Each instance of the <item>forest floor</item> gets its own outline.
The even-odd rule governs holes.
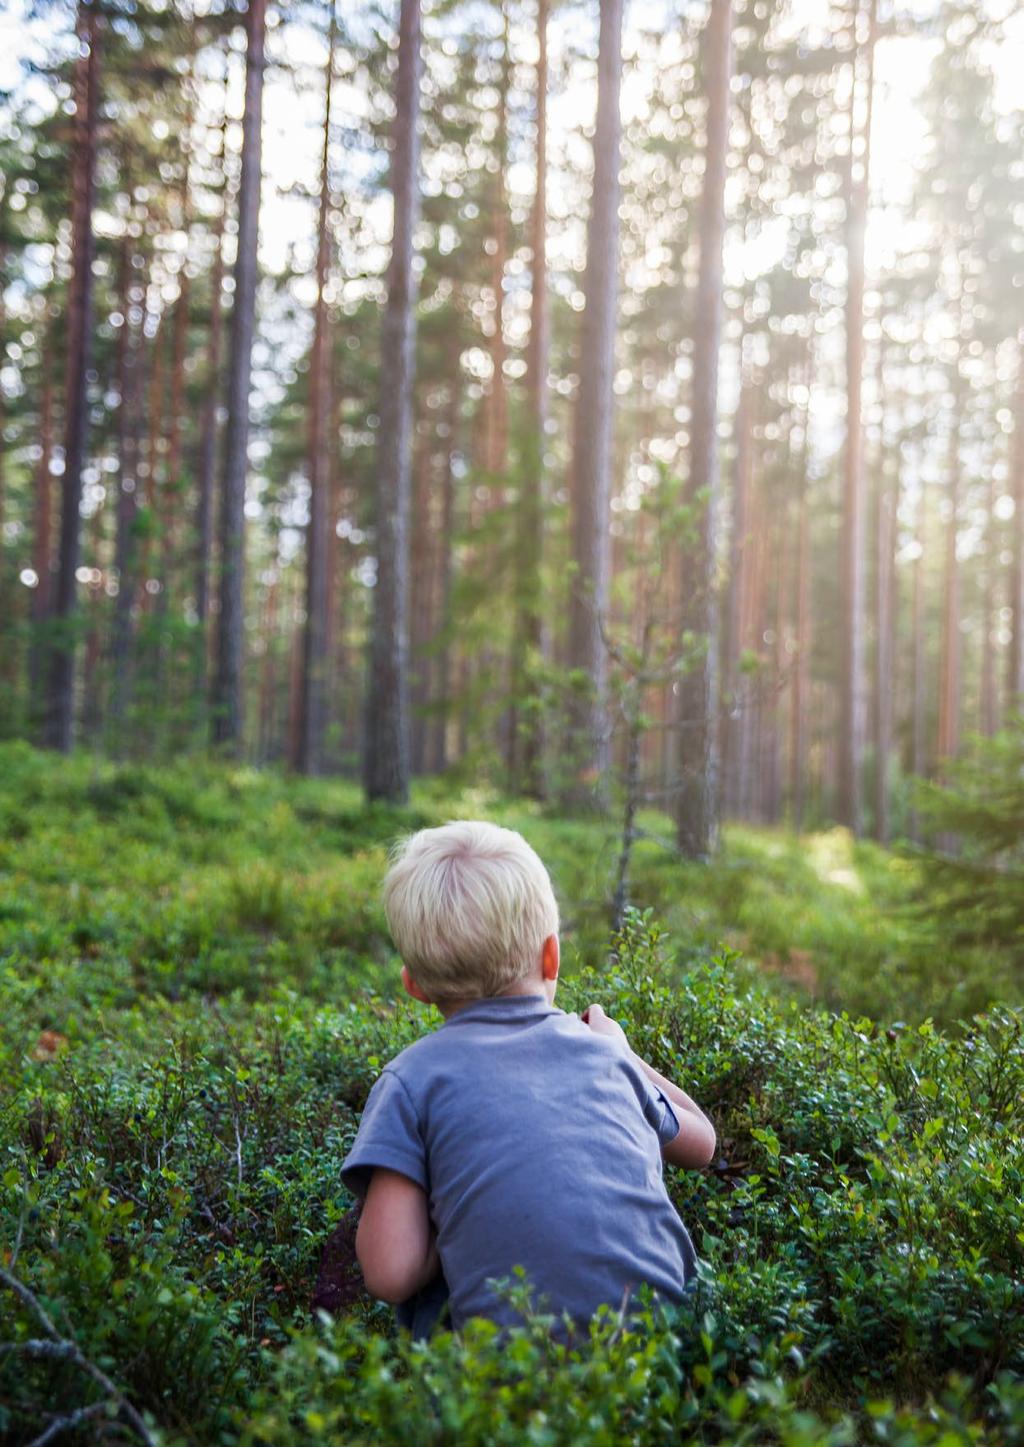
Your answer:
[[[378,897],[388,846],[404,831],[456,817],[485,817],[521,831],[549,866],[560,903],[567,968],[601,964],[607,953],[610,896],[621,839],[614,822],[571,821],[537,805],[433,781],[416,786],[409,809],[364,808],[358,786],[343,780],[308,780],[190,760],[176,767],[119,766],[86,755],[61,763],[17,745],[0,749],[0,951],[130,963],[131,986],[177,995],[187,988],[256,993],[267,983],[363,984],[390,995],[397,983]],[[631,902],[656,911],[680,966],[722,946],[759,965],[780,988],[833,1009],[913,1022],[929,1016],[947,1024],[966,1018],[993,1000],[1021,1000],[1022,982],[999,954],[948,946],[931,914],[914,856],[856,840],[840,827],[801,835],[746,825],[726,825],[721,852],[711,865],[688,863],[672,847],[670,820],[652,811],[640,816],[646,837],[635,846]]]
[[[635,856],[633,902],[643,910],[609,962],[607,923],[618,831],[480,791],[420,785],[408,810],[365,809],[356,786],[189,760],[164,768],[44,755],[21,745],[0,745],[0,1435],[19,1447],[79,1411],[86,1442],[101,1412],[126,1420],[122,1399],[67,1362],[71,1340],[146,1417],[158,1444],[291,1444],[317,1441],[488,1444],[747,1440],[796,1447],[870,1439],[912,1446],[1024,1441],[1024,1268],[1021,1019],[1001,1006],[1022,998],[1004,959],[945,947],[913,859],[831,830],[803,835],[730,825],[714,865],[685,864],[670,845],[668,821],[651,813]],[[599,998],[658,1067],[684,1081],[715,1119],[722,1156],[710,1172],[675,1172],[670,1189],[710,1272],[684,1322],[637,1339],[608,1321],[568,1355],[540,1318],[511,1353],[484,1334],[412,1348],[354,1282],[351,1307],[329,1323],[309,1309],[322,1248],[351,1205],[336,1173],[380,1064],[431,1026],[429,1013],[402,1000],[378,895],[390,842],[409,828],[475,815],[520,829],[549,865],[563,911],[566,969],[559,1004]],[[3,1289],[7,1271],[33,1292],[65,1346],[32,1355],[43,1322],[29,1298]]]

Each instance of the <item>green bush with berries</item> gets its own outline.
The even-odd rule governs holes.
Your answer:
[[[379,1443],[436,1444],[890,1443],[910,1447],[1024,1443],[1024,1053],[1020,1011],[994,1005],[950,1031],[922,1019],[906,1026],[808,1006],[731,952],[677,948],[650,912],[633,911],[601,962],[567,973],[558,1000],[568,1010],[598,999],[649,1061],[693,1092],[717,1125],[720,1155],[707,1172],[671,1172],[670,1187],[703,1262],[687,1305],[670,1313],[650,1302],[639,1325],[608,1311],[566,1340],[531,1301],[527,1283],[510,1281],[527,1323],[507,1339],[484,1323],[419,1344],[402,1337],[349,1271],[343,1308],[315,1306],[325,1248],[352,1206],[337,1173],[381,1064],[438,1021],[430,1012],[391,997],[396,975],[373,897],[387,838],[446,811],[443,801],[380,819],[315,802],[302,785],[273,779],[252,784],[272,813],[263,854],[238,774],[215,770],[188,790],[175,775],[74,762],[57,767],[23,751],[20,814],[8,790],[0,869],[0,1440],[185,1444]],[[337,835],[334,877],[310,841],[306,807]],[[187,851],[199,864],[172,888]],[[134,844],[100,846],[123,826]]]

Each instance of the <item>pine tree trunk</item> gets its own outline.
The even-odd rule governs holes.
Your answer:
[[[248,455],[251,364],[258,271],[258,225],[261,186],[262,108],[267,0],[248,0],[246,74],[233,305],[230,329],[230,358],[227,380],[227,417],[224,450],[220,529],[220,600],[217,655],[212,702],[213,741],[233,755],[240,754],[243,738],[245,495]]]
[[[448,767],[447,742],[451,705],[453,597],[454,575],[455,489],[455,454],[458,443],[458,426],[461,401],[461,376],[457,352],[453,362],[453,374],[449,390],[449,408],[445,465],[443,481],[438,593],[438,625],[440,637],[436,663],[434,700],[435,710],[431,763],[434,772],[439,773]]]
[[[736,817],[740,810],[740,771],[746,702],[740,665],[744,644],[744,628],[749,577],[750,536],[748,522],[750,495],[751,432],[754,394],[749,378],[742,376],[740,394],[734,422],[735,444],[729,548],[729,567],[725,627],[725,664],[728,706],[723,725],[723,801],[726,814]]]
[[[257,754],[262,763],[269,759],[273,742],[276,698],[277,613],[278,597],[280,586],[278,574],[275,570],[264,597],[261,633],[263,652],[260,676]]]
[[[914,563],[912,606],[911,685],[911,729],[910,772],[917,780],[924,776],[927,765],[926,751],[925,642],[924,633],[925,611],[924,586],[924,563],[925,533],[923,525],[924,499],[919,504],[918,539],[919,551]],[[911,839],[920,842],[920,820],[914,810],[910,817],[908,831]]]
[[[946,528],[944,589],[937,747],[936,752],[940,766],[957,755],[960,735],[960,583],[957,553],[960,489],[960,444],[961,412],[960,383],[959,378],[954,382],[955,396],[952,412],[948,465],[948,485],[949,515]]]
[[[329,428],[331,414],[329,325],[326,296],[330,255],[330,131],[336,19],[332,3],[328,38],[316,270],[317,293],[310,373],[309,451],[307,469],[310,486],[309,518],[306,553],[306,613],[304,627],[300,711],[295,766],[302,774],[313,775],[323,772],[329,662],[328,633],[328,590],[332,537],[330,513],[331,480],[330,473],[331,454]]]
[[[504,283],[508,254],[508,207],[507,184],[508,150],[508,107],[510,79],[509,28],[506,0],[501,0],[503,27],[503,50],[499,83],[495,148],[497,157],[492,202],[492,219],[491,288],[493,299],[493,311],[490,353],[492,372],[485,413],[486,419],[485,463],[492,484],[491,506],[499,505],[504,499],[504,486],[508,465],[508,396],[504,369],[507,351],[504,328]]]
[[[413,776],[425,771],[428,723],[426,712],[430,696],[430,679],[431,663],[429,645],[433,628],[434,534],[431,468],[432,456],[428,437],[421,435],[413,449],[410,558],[410,760]]]
[[[174,305],[174,320],[171,343],[171,367],[169,401],[165,448],[165,468],[162,492],[161,547],[159,613],[165,617],[169,610],[177,548],[177,523],[183,497],[182,472],[185,375],[191,292],[191,284],[188,265],[183,262],[179,274],[179,293]],[[188,239],[190,223],[189,179],[190,167],[187,159],[181,197],[182,226]],[[167,645],[162,639],[161,648]]]
[[[694,514],[696,542],[683,564],[684,628],[706,641],[704,654],[681,680],[679,744],[680,785],[676,808],[677,841],[688,858],[707,858],[716,848],[719,826],[719,667],[718,611],[715,584],[718,519],[719,462],[717,436],[719,350],[722,318],[724,207],[731,68],[732,0],[712,0],[705,36],[705,74],[708,98],[704,175],[698,222],[699,268],[695,307],[690,460],[686,499]]]
[[[744,568],[742,637],[747,648],[760,660],[764,620],[765,539],[768,521],[767,510],[761,487],[755,488],[753,482],[753,463],[751,458],[750,483],[747,496],[747,541],[744,551]],[[738,775],[739,811],[740,818],[749,819],[756,817],[757,785],[762,703],[762,683],[756,675],[752,688],[747,690],[742,702],[740,722],[740,751]]]
[[[75,64],[75,130],[72,178],[72,274],[68,298],[64,462],[59,552],[53,615],[60,632],[51,645],[45,740],[49,746],[66,753],[72,748],[74,716],[75,636],[81,533],[80,512],[88,434],[88,405],[87,386],[92,344],[93,308],[92,266],[94,247],[92,216],[94,200],[100,72],[98,11],[94,0],[79,0],[77,30],[86,51]]]
[[[3,544],[7,505],[7,456],[5,430],[6,405],[2,387],[0,387],[0,618],[5,617],[6,585],[6,573],[3,556]],[[5,185],[0,190],[0,370],[4,365],[6,358],[6,315],[4,299],[4,274],[6,269],[7,251],[3,238],[7,228],[7,206],[9,187]]]
[[[539,659],[543,645],[541,582],[546,436],[548,415],[549,321],[546,245],[547,213],[547,156],[548,22],[549,0],[538,0],[537,15],[538,53],[536,91],[535,191],[530,234],[532,258],[530,329],[526,360],[527,415],[520,468],[521,483],[518,525],[516,618],[513,663],[513,709],[510,731],[511,750],[510,771],[512,789],[534,798],[543,798],[543,719],[539,699],[532,696],[532,663]]]
[[[612,462],[613,400],[619,252],[620,93],[621,89],[623,0],[604,0],[600,7],[597,116],[593,142],[594,174],[587,248],[587,260],[573,459],[571,550],[573,565],[569,617],[568,665],[573,674],[563,757],[567,773],[562,790],[565,804],[579,808],[603,801],[609,754],[606,690],[607,665],[600,629],[608,606],[609,578],[608,536]]]
[[[985,520],[985,547],[982,610],[983,615],[980,693],[980,729],[985,736],[991,737],[997,729],[997,705],[993,630],[995,621],[994,617],[996,572],[998,565],[998,549],[993,508],[995,500],[995,484],[993,474],[989,472]]]
[[[210,569],[213,539],[218,407],[220,392],[220,370],[223,330],[222,298],[224,274],[223,238],[228,203],[227,188],[228,67],[225,60],[224,112],[221,130],[221,205],[216,224],[210,296],[210,318],[205,361],[205,392],[201,428],[198,468],[196,540],[196,579],[195,586],[198,633],[195,668],[199,695],[206,695],[209,645]]]
[[[765,815],[769,823],[776,824],[781,814],[784,747],[787,732],[783,725],[783,701],[782,694],[785,665],[785,639],[786,605],[789,589],[790,557],[789,541],[793,531],[784,513],[774,546],[776,569],[772,630],[774,635],[772,664],[773,678],[768,710],[768,734],[764,775],[765,785]]]
[[[80,723],[80,736],[85,748],[95,748],[99,743],[102,725],[104,698],[104,682],[101,669],[103,612],[101,589],[89,579],[84,607],[85,634],[83,656]],[[104,510],[101,503],[92,514],[86,536],[85,557],[87,564],[91,559],[94,564],[102,560],[104,544]]]
[[[843,511],[841,553],[842,610],[841,627],[841,715],[838,804],[840,819],[858,836],[863,830],[862,780],[866,730],[865,666],[865,492],[862,407],[865,249],[870,177],[870,137],[873,96],[874,50],[877,0],[869,0],[869,33],[865,47],[866,71],[865,114],[859,132],[857,127],[858,77],[861,49],[855,33],[861,12],[859,0],[854,11],[854,49],[849,128],[850,143],[847,218],[846,371],[847,403],[843,482]],[[854,143],[859,134],[863,147],[858,165]]]
[[[343,374],[338,362],[338,350],[333,340],[334,329],[328,351],[328,382],[330,394],[328,519],[329,551],[330,555],[326,591],[326,645],[333,682],[328,691],[328,713],[337,720],[337,741],[330,755],[330,768],[336,769],[354,731],[350,727],[349,701],[353,693],[348,676],[347,625],[350,596],[347,558],[348,542],[339,537],[337,525],[349,506],[348,497],[340,482],[343,455],[341,441],[344,415]]]
[[[810,687],[811,620],[810,533],[810,512],[808,496],[805,441],[802,451],[803,462],[800,483],[797,554],[795,652],[791,709],[790,794],[792,826],[797,833],[803,830],[806,807],[806,794],[808,739],[807,712]],[[807,420],[804,416],[805,438]]]
[[[114,559],[118,580],[112,628],[110,725],[114,754],[123,752],[125,719],[130,705],[132,686],[133,609],[138,585],[138,544],[136,535],[141,411],[138,400],[146,394],[142,368],[144,323],[133,324],[132,315],[145,316],[145,279],[135,279],[127,245],[124,252],[121,282],[121,309],[125,318],[119,358],[119,401],[117,422],[118,479]]]
[[[894,661],[893,630],[896,602],[894,592],[896,582],[894,560],[898,480],[893,488],[886,475],[886,460],[883,454],[879,461],[878,484],[876,503],[876,579],[875,610],[876,644],[874,706],[874,837],[882,844],[888,843],[890,836],[890,772],[894,687],[893,669]]]
[[[368,799],[404,803],[409,796],[409,736],[407,702],[408,519],[410,494],[410,457],[415,356],[416,280],[413,265],[414,232],[419,212],[419,129],[421,45],[419,0],[401,0],[396,126],[391,171],[394,212],[393,242],[381,343],[381,389],[376,516],[377,579],[374,594],[366,733],[364,748],[364,787]]]
[[[12,699],[16,687],[18,662],[13,638],[4,639],[4,630],[14,623],[14,609],[8,601],[9,581],[4,541],[7,512],[7,452],[5,431],[6,403],[2,386],[0,386],[0,687],[5,698]],[[5,185],[0,190],[0,372],[6,362],[6,314],[4,300],[4,279],[7,257],[7,248],[3,240],[7,230],[7,204],[11,188]]]
[[[1018,347],[1018,370],[1015,426],[1013,442],[1011,490],[1015,504],[1012,526],[1012,559],[1010,573],[1010,599],[1011,637],[1007,663],[1006,706],[1008,711],[1024,710],[1024,333],[1022,331]]]
[[[32,640],[29,659],[31,706],[35,721],[41,722],[45,717],[45,699],[41,697],[47,648],[44,635],[49,623],[52,585],[52,515],[53,481],[52,477],[54,392],[50,351],[50,335],[48,331],[41,358],[43,377],[40,406],[39,457],[35,473],[33,533],[33,567],[37,580],[31,602]]]

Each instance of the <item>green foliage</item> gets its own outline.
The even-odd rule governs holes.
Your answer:
[[[1024,962],[1024,718],[1018,718],[992,739],[975,739],[967,752],[951,766],[947,784],[920,783],[917,801],[936,836],[947,846],[928,853],[924,860],[929,909],[940,915],[944,932],[956,942],[1006,950],[1019,971]]]
[[[283,1444],[323,1441],[435,1444],[729,1441],[768,1443],[1020,1444],[1024,1439],[1024,1059],[1020,1012],[997,1006],[953,1034],[805,1008],[731,953],[674,944],[649,914],[630,913],[610,956],[565,978],[558,1003],[575,1010],[595,999],[624,1024],[635,1048],[694,1093],[717,1124],[720,1158],[706,1173],[672,1173],[671,1189],[704,1263],[687,1305],[630,1326],[610,1312],[567,1341],[532,1311],[522,1331],[500,1340],[486,1324],[418,1346],[394,1334],[389,1312],[363,1297],[334,1322],[309,1307],[322,1245],[351,1204],[337,1173],[381,1064],[437,1021],[416,1006],[387,998],[396,981],[374,902],[387,836],[456,807],[425,795],[415,815],[360,815],[343,784],[310,785],[237,771],[114,771],[82,758],[63,765],[18,748],[5,751],[0,936],[5,1004],[0,1026],[0,1261],[35,1293],[56,1324],[159,1428],[163,1444]],[[99,1400],[96,1385],[66,1362],[26,1357],[0,1351],[0,1438],[21,1445],[42,1431],[40,1412],[66,1413]],[[528,832],[552,857],[565,899],[600,857],[592,827],[526,816]],[[40,1334],[31,1310],[0,1287],[0,1342],[12,1347]],[[644,845],[640,878],[673,869],[676,886],[693,902],[697,875]],[[750,874],[770,873],[766,834],[743,836]],[[885,856],[853,854],[870,888]],[[795,892],[804,882],[785,858],[774,859]],[[467,794],[457,811],[481,813],[485,801]]]

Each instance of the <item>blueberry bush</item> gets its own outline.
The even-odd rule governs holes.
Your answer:
[[[420,1344],[395,1333],[389,1313],[352,1282],[340,1309],[315,1306],[323,1249],[352,1205],[337,1176],[367,1093],[384,1061],[438,1021],[392,995],[397,975],[375,899],[385,843],[399,830],[452,812],[452,801],[424,796],[408,815],[365,815],[343,791],[219,769],[190,774],[52,761],[15,749],[3,783],[0,888],[0,1439],[20,1447],[33,1441],[275,1445],[326,1442],[433,1444],[682,1442],[1024,1444],[1024,1052],[1021,1011],[998,1003],[943,1029],[908,998],[904,1022],[815,1006],[733,953],[669,939],[652,910],[632,912],[610,952],[582,953],[558,998],[567,1010],[597,999],[624,1024],[635,1047],[704,1103],[719,1130],[719,1157],[707,1172],[672,1173],[670,1188],[702,1258],[701,1277],[686,1307],[630,1325],[610,1310],[565,1340],[515,1281],[527,1324],[506,1340],[485,1323]]]

